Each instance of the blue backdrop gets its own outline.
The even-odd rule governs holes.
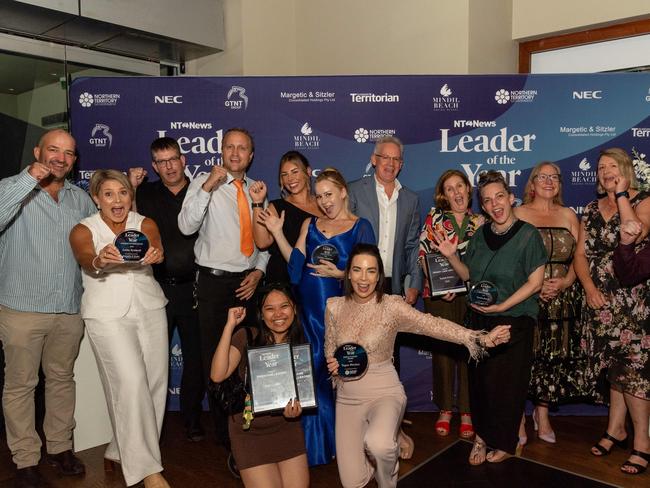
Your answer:
[[[304,153],[310,160],[315,173],[328,166],[338,167],[349,181],[372,173],[369,159],[375,139],[392,133],[405,143],[405,164],[398,180],[419,194],[423,215],[430,209],[435,182],[444,170],[458,167],[475,183],[480,172],[491,168],[502,171],[519,197],[532,167],[541,160],[553,160],[562,168],[565,203],[578,212],[595,196],[595,171],[599,151],[606,147],[621,147],[634,154],[639,171],[650,176],[650,169],[645,162],[650,143],[650,73],[558,75],[264,77],[90,78],[75,80],[70,89],[71,127],[79,149],[80,184],[86,184],[93,170],[100,168],[150,167],[149,143],[155,138],[167,135],[178,139],[187,161],[186,173],[191,179],[221,162],[220,146],[224,129],[235,126],[246,127],[255,137],[255,157],[248,176],[268,182],[271,199],[278,196],[277,172],[280,155],[293,148]],[[422,340],[422,348],[403,351],[402,377],[409,399],[408,410],[432,410],[430,359]],[[170,408],[177,408],[182,358],[176,337],[171,358]]]

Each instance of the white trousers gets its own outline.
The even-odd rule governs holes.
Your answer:
[[[86,330],[97,361],[113,430],[113,437],[105,452],[106,458],[120,463],[127,486],[135,485],[148,475],[162,471],[159,441],[165,409],[168,377],[168,341],[165,309],[146,310],[134,299],[126,316],[115,319],[85,319]]]

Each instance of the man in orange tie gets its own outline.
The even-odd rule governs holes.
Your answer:
[[[248,319],[252,320],[256,316],[254,294],[264,275],[269,257],[268,252],[260,252],[254,245],[252,233],[252,217],[251,202],[248,190],[253,181],[245,175],[254,155],[254,140],[246,129],[231,128],[224,133],[222,141],[222,166],[214,166],[210,173],[197,176],[190,185],[178,217],[178,227],[184,235],[191,235],[198,231],[198,237],[194,247],[195,259],[198,266],[197,295],[203,366],[203,375],[207,384],[213,354],[219,341],[229,308],[236,306],[246,306]],[[210,408],[215,419],[219,441],[229,450],[226,415],[211,403]]]

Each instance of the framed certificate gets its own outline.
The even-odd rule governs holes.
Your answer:
[[[313,359],[311,348],[311,344],[302,344],[292,346],[295,377],[298,393],[298,398],[303,409],[317,407],[317,401],[315,391],[313,371]]]
[[[467,287],[463,281],[454,270],[445,256],[440,253],[428,253],[425,257],[425,262],[430,290],[432,297],[437,296],[444,295],[448,293],[458,293],[467,291]]]
[[[290,344],[275,344],[277,345],[249,348],[247,352],[250,381],[250,390],[252,401],[252,409],[254,413],[258,413],[284,409],[290,400],[297,397],[297,389],[294,374],[293,357]]]

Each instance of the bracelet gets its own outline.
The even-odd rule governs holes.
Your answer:
[[[616,201],[619,197],[625,197],[628,199],[630,198],[629,193],[628,191],[624,191],[616,193],[615,192],[615,197]]]
[[[95,275],[99,275],[103,270],[102,268],[97,268],[99,267],[95,266],[95,260],[100,256],[96,255],[93,259],[91,263],[91,264],[95,271]]]
[[[264,203],[257,203],[253,202],[251,205],[252,208],[264,208]]]

